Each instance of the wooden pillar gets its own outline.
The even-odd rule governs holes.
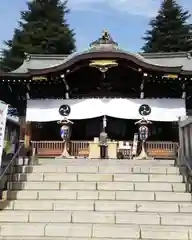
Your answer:
[[[27,147],[28,147],[30,143],[31,137],[31,124],[30,122],[26,122],[26,118],[27,102],[27,93],[24,100],[23,98],[23,100],[20,104],[19,108],[19,112],[20,118],[19,117],[20,129],[20,135],[19,137],[20,143],[24,143],[26,148]]]
[[[183,127],[181,125],[181,119],[179,118],[178,126],[179,130],[179,153],[178,153],[179,155],[177,161],[177,165],[180,166],[183,164],[183,157],[182,157],[184,154],[184,136]]]
[[[25,121],[25,117],[21,117],[20,120],[20,136],[19,138],[21,143],[22,141],[25,145],[25,147],[28,147],[30,143],[31,137],[31,122],[27,122]]]
[[[19,138],[20,142],[24,142],[25,132],[25,125],[26,125],[25,121],[25,117],[21,116],[23,117],[20,117],[19,121],[20,127],[20,131]]]
[[[24,144],[27,149],[30,145],[31,137],[31,132],[32,134],[31,129],[31,122],[26,122],[25,129]]]
[[[145,96],[144,95],[144,89],[145,81],[147,80],[148,76],[148,74],[147,73],[143,73],[142,75],[142,79],[140,87],[140,97],[142,100]]]

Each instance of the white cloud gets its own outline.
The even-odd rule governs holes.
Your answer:
[[[76,10],[81,11],[81,10],[88,11],[103,11],[104,13],[103,9],[105,6],[105,11],[113,9],[114,10],[122,13],[126,13],[134,15],[138,15],[142,16],[151,17],[155,16],[160,5],[163,0],[68,0],[69,6],[72,10]],[[178,0],[178,3],[181,4],[186,8],[192,11],[192,4],[190,0]]]
[[[69,7],[73,10],[81,10],[96,11],[101,10],[102,12],[102,8],[105,7],[105,12],[108,8],[109,12],[112,9],[119,12],[130,13],[128,14],[147,16],[153,16],[156,12],[157,8],[159,7],[160,1],[160,0],[109,0],[69,0]]]

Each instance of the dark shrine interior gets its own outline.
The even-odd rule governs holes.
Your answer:
[[[139,71],[140,67],[130,61],[126,60],[118,60],[118,66],[110,68],[106,73],[102,73],[99,69],[89,66],[89,61],[79,62],[77,67],[74,66],[74,70],[66,77],[67,82],[70,88],[70,98],[76,98],[83,97],[81,98],[92,97],[117,97],[140,98],[140,88],[143,81],[143,73]],[[144,80],[144,88],[145,98],[180,98],[182,94],[181,81],[174,79],[173,80],[165,78],[162,78],[162,74],[154,73],[150,74]],[[61,98],[63,95],[61,92]]]
[[[102,128],[102,116],[97,118],[80,120],[75,120],[73,126],[72,124],[71,140],[92,141],[95,137],[99,137],[100,132]],[[136,120],[130,120],[120,119],[109,117],[107,117],[107,123],[106,132],[108,133],[108,137],[113,140],[133,140],[134,134],[138,132],[138,127],[134,124]],[[148,141],[178,141],[178,127],[176,123],[162,122],[153,122],[153,124],[149,126],[149,136]],[[42,140],[40,141],[50,140],[61,141],[60,134],[60,125],[57,124],[57,122],[50,122],[46,123],[32,123],[32,140],[35,141]]]

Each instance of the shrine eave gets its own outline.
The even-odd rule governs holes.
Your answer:
[[[0,72],[0,80],[4,77],[8,77],[15,78],[15,80],[24,79],[24,78],[26,79],[30,79],[32,75],[31,74],[30,72],[24,73],[10,72]]]
[[[132,53],[128,52],[118,49],[91,49],[85,52],[75,53],[67,56],[57,55],[59,56],[49,55],[39,55],[39,57],[35,57],[38,59],[38,63],[34,64],[35,56],[31,55],[32,57],[24,61],[23,65],[19,68],[12,72],[6,73],[0,73],[0,77],[25,78],[30,78],[34,76],[49,74],[59,72],[64,72],[68,69],[74,64],[76,64],[80,61],[87,60],[106,59],[115,60],[125,60],[130,61],[136,64],[140,68],[146,71],[153,71],[172,74],[187,75],[192,75],[192,68],[186,68],[185,63],[187,60],[187,66],[192,66],[192,60],[186,58],[186,53],[182,53],[182,56],[173,56],[169,53],[156,54],[152,54]],[[178,61],[174,61],[175,57],[181,59]],[[48,65],[42,63],[47,61]],[[30,66],[30,61],[34,62]]]
[[[80,61],[85,60],[106,59],[110,59],[117,60],[119,59],[124,60],[128,60],[138,65],[138,67],[142,67],[149,70],[160,71],[170,73],[180,73],[182,69],[182,66],[177,66],[171,67],[156,65],[151,63],[140,55],[129,53],[122,51],[114,49],[109,51],[103,50],[86,51],[86,52],[76,54],[72,57],[71,55],[65,59],[63,63],[59,65],[51,67],[52,68],[45,68],[40,70],[38,69],[29,69],[29,72],[33,75],[45,74],[53,72],[61,71],[69,68],[74,64]]]

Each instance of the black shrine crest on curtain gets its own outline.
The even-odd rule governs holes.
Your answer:
[[[145,104],[144,104],[140,106],[139,109],[139,114],[143,116],[147,116],[150,115],[151,111],[151,109],[149,105]]]
[[[70,114],[71,110],[70,106],[65,104],[63,105],[61,105],[59,109],[59,114],[62,116],[68,116]]]

